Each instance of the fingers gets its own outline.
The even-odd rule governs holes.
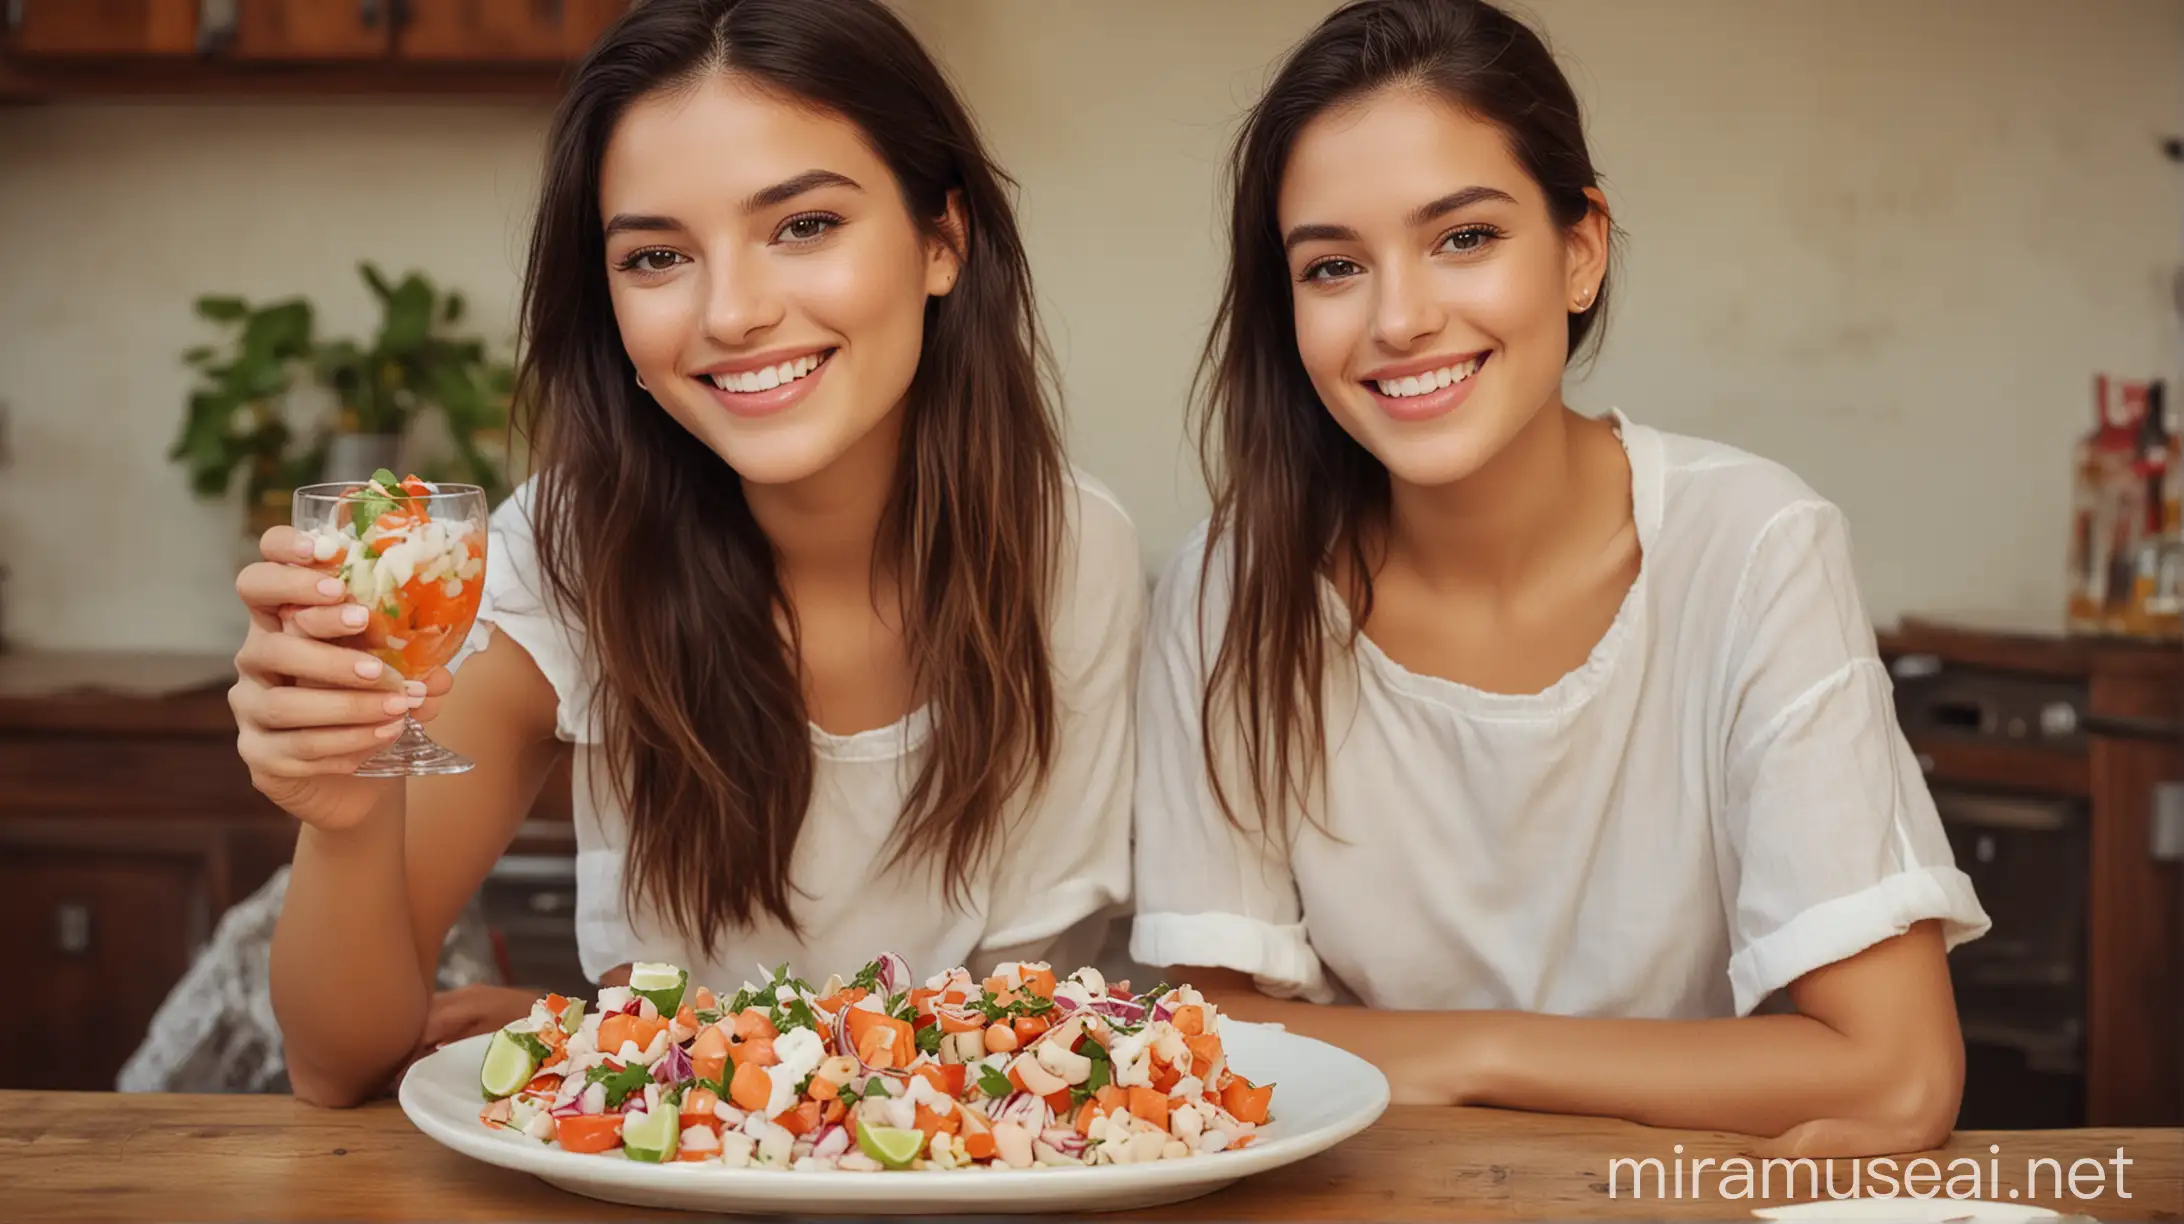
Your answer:
[[[412,713],[412,717],[421,723],[429,722],[436,718],[441,706],[441,696],[451,690],[453,683],[453,676],[445,667],[434,671],[424,682],[427,696],[418,708]]]
[[[352,774],[368,758],[400,734],[404,723],[398,720],[374,727],[319,728],[291,731],[268,731],[246,726],[238,732],[238,751],[255,774],[267,777],[292,779]]]
[[[325,640],[339,640],[357,636],[367,627],[369,612],[359,604],[343,601],[333,605],[312,607],[292,607],[284,610],[283,619],[285,626],[310,637]]]
[[[258,691],[239,695],[240,713],[261,730],[285,731],[322,728],[376,727],[418,709],[427,699],[421,696],[378,690],[358,691],[284,685],[261,687]]]
[[[296,562],[259,561],[243,568],[237,576],[236,591],[243,602],[255,612],[277,614],[284,608],[332,605],[345,601],[348,589],[337,577]]]
[[[277,676],[288,677],[305,684],[348,689],[380,688],[405,690],[423,697],[423,688],[409,690],[381,661],[366,653],[294,634],[264,632],[253,628],[237,658],[238,669],[247,676],[262,680]]]

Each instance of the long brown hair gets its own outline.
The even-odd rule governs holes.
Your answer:
[[[601,156],[624,109],[645,94],[734,73],[857,125],[893,173],[908,211],[929,237],[948,240],[942,225],[951,192],[960,198],[962,273],[951,294],[927,301],[924,346],[908,394],[896,477],[874,559],[900,586],[912,679],[933,723],[896,832],[891,862],[938,861],[954,902],[1001,832],[1005,806],[1023,784],[1042,782],[1053,751],[1055,717],[1046,630],[1065,479],[1048,354],[1037,330],[1028,266],[1003,185],[963,107],[910,31],[877,0],[650,0],[629,12],[583,60],[554,120],[524,294],[523,398],[540,468],[535,518],[546,589],[584,630],[600,732],[630,833],[625,888],[711,954],[723,929],[768,915],[796,931],[789,866],[814,786],[814,755],[794,651],[795,616],[736,474],[636,388],[609,299],[599,198]]]
[[[1484,0],[1360,0],[1335,12],[1291,51],[1235,141],[1228,171],[1232,193],[1230,265],[1197,389],[1199,450],[1214,497],[1199,590],[1204,592],[1225,546],[1230,601],[1219,649],[1202,693],[1203,754],[1213,795],[1233,822],[1238,808],[1220,764],[1219,746],[1232,735],[1241,748],[1249,795],[1262,818],[1307,805],[1327,744],[1324,687],[1335,633],[1318,583],[1339,567],[1353,614],[1346,654],[1369,614],[1373,596],[1368,540],[1388,512],[1387,470],[1323,407],[1301,361],[1290,299],[1293,288],[1276,214],[1284,170],[1302,129],[1329,109],[1392,85],[1434,92],[1502,130],[1522,167],[1542,186],[1553,219],[1567,228],[1593,207],[1584,191],[1597,185],[1574,93],[1546,46],[1530,28]],[[1569,354],[1579,356],[1607,307],[1605,277],[1591,310],[1568,318]],[[1270,831],[1286,833],[1286,821],[1266,819]]]

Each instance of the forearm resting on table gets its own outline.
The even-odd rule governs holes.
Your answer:
[[[1963,1053],[1938,932],[1927,924],[1845,961],[1816,970],[1790,989],[1800,1013],[1688,1021],[1578,1018],[1517,1012],[1403,1012],[1275,1000],[1257,993],[1240,973],[1192,970],[1187,974],[1226,1013],[1246,1021],[1266,1021],[1344,1047],[1382,1068],[1400,1103],[1462,1104],[1615,1117],[1661,1127],[1731,1131],[1778,1138],[1772,1150],[1811,1155],[1858,1155],[1921,1150],[1939,1144],[1953,1124],[1962,1091]]]
[[[330,834],[307,826],[300,830],[285,899],[271,946],[272,993],[293,1092],[301,1099],[320,1105],[356,1105],[376,1094],[410,1052],[423,1024],[431,993],[419,970],[404,878],[400,798],[390,820],[378,813],[354,829]]]

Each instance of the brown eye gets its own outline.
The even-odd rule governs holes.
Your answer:
[[[807,243],[817,241],[841,223],[841,219],[829,214],[816,213],[799,215],[785,222],[777,233],[777,239],[793,243]]]
[[[635,252],[624,258],[617,267],[621,270],[654,273],[665,272],[684,259],[678,252],[660,248],[652,248]]]
[[[1476,226],[1460,229],[1450,234],[1444,241],[1444,248],[1460,253],[1471,253],[1483,249],[1501,235],[1490,227]]]

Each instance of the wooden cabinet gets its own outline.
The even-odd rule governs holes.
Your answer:
[[[2016,1127],[2027,1109],[2058,1111],[2070,1126],[2177,1125],[2184,1120],[2184,873],[2155,832],[2157,793],[2184,783],[2184,648],[2070,638],[2014,626],[1911,619],[1881,642],[1895,677],[1899,715],[1965,868],[1995,924],[1989,938],[1960,948],[1956,960],[1959,1007],[1970,1056],[1966,1110],[1995,1110],[1964,1125]]]
[[[188,55],[196,49],[200,0],[0,0],[8,20],[6,47],[11,53],[26,56],[95,56]]]
[[[225,39],[225,53],[239,60],[323,61],[379,59],[387,56],[393,44],[394,0],[236,0],[234,24]]]
[[[0,1010],[0,1088],[107,1089],[141,1041],[154,1014],[230,906],[254,893],[292,855],[296,824],[255,791],[235,750],[235,729],[224,695],[233,675],[226,659],[0,653],[0,930],[9,933],[10,1004]],[[527,984],[579,988],[573,933],[573,845],[564,765],[484,894],[505,970]]]
[[[408,60],[427,61],[563,63],[580,57],[609,25],[623,6],[620,0],[412,0],[406,7],[398,43],[399,55]]]
[[[8,25],[0,42],[0,96],[12,100],[122,96],[241,96],[476,95],[542,98],[555,94],[565,73],[629,5],[631,0],[0,0]]]

